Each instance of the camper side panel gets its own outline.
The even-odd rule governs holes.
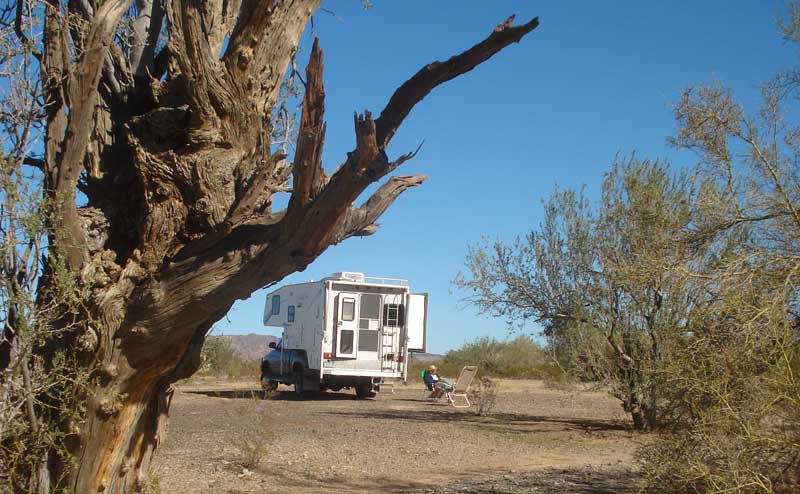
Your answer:
[[[324,312],[325,294],[324,283],[321,282],[316,284],[312,295],[310,301],[301,308],[301,319],[303,339],[303,346],[306,350],[308,360],[309,368],[313,369],[320,370],[322,357],[321,348],[323,338],[324,324]]]
[[[335,313],[336,293],[331,289],[330,282],[325,282],[324,305],[323,336],[322,352],[332,354],[334,351],[334,321]]]
[[[266,301],[264,321],[266,325],[283,327],[283,346],[287,349],[304,350],[306,354],[309,368],[319,369],[321,361],[321,347],[323,335],[325,292],[323,282],[315,282],[287,286],[269,294]]]

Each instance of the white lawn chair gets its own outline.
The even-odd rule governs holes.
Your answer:
[[[469,408],[471,405],[467,396],[467,392],[470,385],[477,372],[477,366],[466,366],[462,368],[453,390],[448,397],[451,405],[456,408]],[[466,404],[459,405],[456,403],[458,399],[462,399]]]

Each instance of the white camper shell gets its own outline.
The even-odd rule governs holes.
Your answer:
[[[281,344],[277,350],[281,352],[281,366],[298,365],[290,363],[293,357],[282,358],[284,354],[300,351],[305,353],[308,369],[302,369],[305,377],[303,388],[307,390],[361,386],[365,381],[377,388],[386,379],[407,379],[407,364],[410,352],[425,352],[428,294],[412,294],[406,280],[365,277],[363,273],[340,272],[319,281],[284,286],[267,295],[263,320],[264,325],[283,328]],[[281,374],[288,375],[294,370],[281,368]]]

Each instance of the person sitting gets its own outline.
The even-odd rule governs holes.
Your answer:
[[[436,383],[439,379],[437,368],[435,365],[431,365],[428,369],[424,371],[423,376],[423,380],[428,391],[433,391]]]
[[[438,369],[435,365],[431,365],[427,371],[423,375],[423,380],[427,388],[432,392],[428,397],[439,399],[442,395],[446,395],[449,401],[453,401],[452,392],[454,388],[449,381],[440,377],[438,373]]]

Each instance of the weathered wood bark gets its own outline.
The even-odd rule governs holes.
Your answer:
[[[131,48],[125,53],[113,43],[115,31],[129,4],[108,0],[93,8],[88,2],[49,0],[43,39],[42,75],[48,102],[45,170],[50,196],[59,203],[61,221],[50,236],[51,262],[61,261],[86,290],[81,328],[57,342],[79,350],[98,379],[88,394],[85,420],[66,426],[74,437],[74,465],[64,486],[76,492],[135,492],[141,488],[147,465],[164,432],[169,408],[169,384],[196,371],[205,334],[240,298],[295,271],[301,271],[331,245],[350,237],[373,234],[378,218],[402,192],[425,181],[425,176],[397,176],[389,179],[360,206],[352,205],[368,186],[389,174],[414,154],[390,160],[385,149],[408,113],[436,86],[466,72],[538,27],[538,19],[513,27],[513,17],[497,27],[484,41],[444,62],[430,63],[399,87],[376,120],[369,111],[354,116],[355,147],[331,177],[325,174],[321,158],[325,136],[322,50],[316,40],[310,55],[299,135],[293,160],[270,149],[271,119],[280,86],[306,24],[319,0],[236,2],[217,0],[168,0],[163,12],[159,1],[136,0],[138,18],[132,19]],[[67,28],[63,18],[75,13],[87,22],[88,36]],[[169,41],[161,53],[154,53],[164,16],[169,26]],[[287,210],[272,211],[273,194],[291,191]],[[60,479],[66,462],[55,462],[51,479]],[[89,203],[76,208],[75,190],[82,190]]]

